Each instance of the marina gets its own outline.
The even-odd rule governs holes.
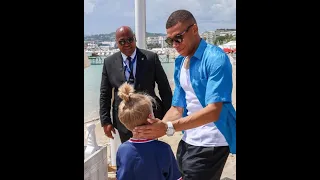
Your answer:
[[[102,65],[105,58],[113,54],[118,51],[89,51],[87,50],[86,52],[91,63],[91,65]],[[150,50],[158,54],[159,60],[163,63],[169,63],[174,62],[174,60],[178,55],[178,53],[172,48],[167,48],[163,49],[152,49]]]
[[[116,138],[114,139],[107,138],[100,123],[99,112],[99,103],[101,76],[104,59],[119,51],[115,44],[116,42],[112,38],[113,42],[90,42],[86,44],[84,49],[91,65],[84,70],[84,180],[115,180],[116,172],[116,153],[120,143],[118,132],[112,135]],[[145,0],[135,0],[135,33],[137,41],[137,47],[150,50],[157,53],[170,84],[173,91],[174,87],[173,77],[174,71],[174,64],[175,58],[179,55],[174,48],[166,47],[164,45],[163,37],[159,42],[160,46],[156,48],[147,48],[146,28],[146,4]],[[235,78],[236,62],[236,41],[227,41],[218,46],[227,53],[233,67],[233,83],[234,81],[232,96],[234,107],[236,102],[235,94],[236,84]],[[222,178],[226,178],[231,180],[235,180],[235,156],[230,155],[226,163]],[[182,136],[181,132],[177,133],[172,137],[164,136],[158,139],[169,144],[174,153],[177,151],[177,146]],[[157,84],[156,86],[156,94],[157,92]]]

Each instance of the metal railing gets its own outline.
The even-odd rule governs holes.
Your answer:
[[[100,120],[100,118],[98,117],[96,118],[94,118],[88,121],[84,122],[84,126],[85,125],[89,123],[93,123],[92,122]]]

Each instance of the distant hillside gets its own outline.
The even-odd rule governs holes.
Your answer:
[[[236,31],[236,29],[225,29],[221,28],[223,29],[216,29],[216,31]]]
[[[105,34],[98,34],[94,35],[84,36],[84,41],[93,41],[97,42],[108,41],[114,41],[115,39],[115,32],[111,32],[113,33]],[[160,33],[152,33],[146,32],[146,37],[153,37],[162,36],[166,36],[166,34]]]
[[[148,33],[147,31],[146,36],[149,37],[153,37],[162,36],[166,36],[166,34],[160,33]]]

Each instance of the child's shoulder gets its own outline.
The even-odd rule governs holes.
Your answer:
[[[159,140],[155,140],[155,142],[157,145],[158,146],[162,148],[169,149],[171,150],[171,146],[167,143]]]
[[[133,147],[131,143],[127,141],[125,142],[120,144],[117,151],[119,152],[126,151],[130,149],[133,149]]]
[[[169,144],[165,142],[158,140],[154,140],[152,141],[147,143],[143,143],[144,145],[140,147],[146,146],[152,146],[156,148],[157,149],[170,149],[171,151],[171,148]],[[132,149],[138,148],[135,145],[137,144],[127,141],[123,143],[119,146],[118,151],[121,150],[119,151],[123,150]],[[136,143],[140,145],[142,144],[138,143]],[[137,146],[139,147],[141,146]]]
[[[169,144],[163,141],[159,140],[154,140],[155,142],[164,146],[169,146]]]

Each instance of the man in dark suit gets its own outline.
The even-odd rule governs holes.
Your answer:
[[[121,101],[117,94],[119,86],[121,86],[124,82],[128,82],[134,86],[136,92],[144,92],[150,95],[156,99],[157,103],[153,110],[155,117],[161,119],[171,106],[172,96],[172,92],[167,78],[157,54],[150,51],[137,48],[134,34],[130,27],[126,26],[122,26],[116,30],[116,42],[120,51],[108,57],[104,61],[101,83],[100,94],[100,119],[105,133],[108,137],[113,139],[111,131],[115,132],[114,127],[118,130],[120,138],[122,143],[126,141],[132,137],[132,132],[127,129],[118,119],[118,107]],[[157,83],[161,99],[155,95],[155,83]],[[112,97],[114,97],[112,104],[112,119],[110,114]]]

